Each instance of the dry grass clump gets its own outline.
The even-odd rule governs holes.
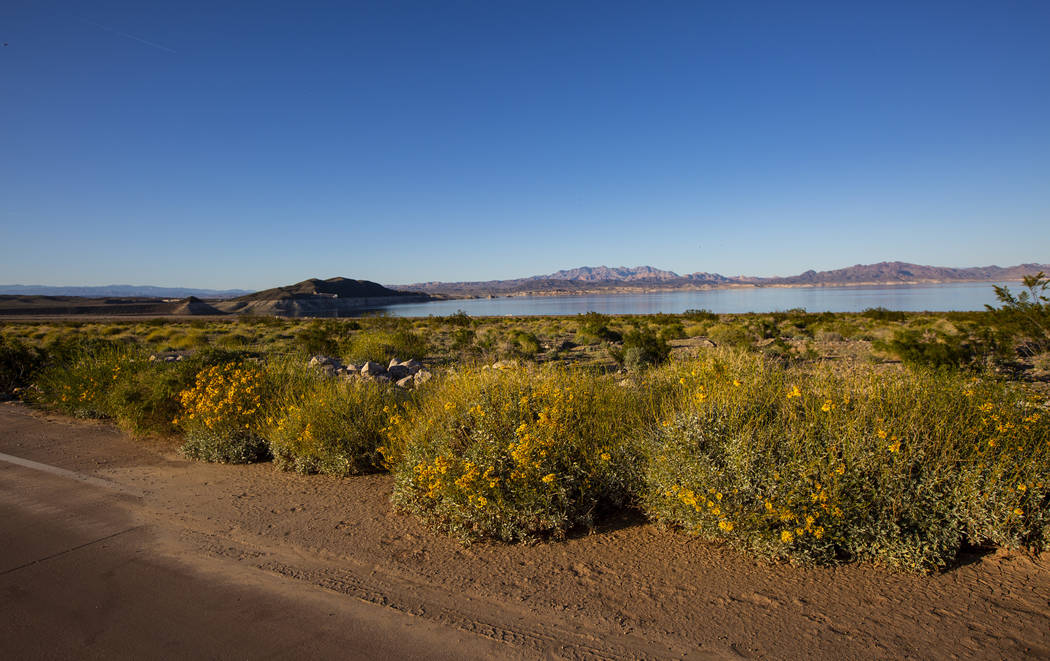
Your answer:
[[[663,420],[646,438],[646,485],[640,497],[650,517],[706,537],[721,539],[767,556],[810,562],[868,559],[916,571],[947,566],[965,544],[993,543],[1013,547],[1045,549],[1050,531],[1050,418],[1016,389],[950,372],[913,369],[889,371],[856,365],[849,370],[780,368],[752,354],[722,349],[695,363],[674,368],[679,390]]]
[[[639,426],[638,412],[630,393],[609,380],[581,371],[548,368],[529,370],[463,370],[451,375],[392,416],[387,431],[391,442],[383,451],[395,476],[394,503],[464,540],[489,537],[510,541],[546,536],[562,537],[571,527],[591,525],[599,509],[627,505],[638,479],[639,460],[629,441]]]

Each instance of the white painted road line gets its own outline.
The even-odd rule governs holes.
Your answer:
[[[41,463],[0,452],[0,460],[9,463],[31,469],[74,480],[98,487],[120,492],[129,495],[141,498],[144,494],[139,490],[100,478]]]

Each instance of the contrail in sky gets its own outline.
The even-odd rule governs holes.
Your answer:
[[[75,17],[79,20],[85,23],[120,36],[122,36],[152,47],[174,54],[176,51],[161,45],[113,28],[98,23],[81,17]]]

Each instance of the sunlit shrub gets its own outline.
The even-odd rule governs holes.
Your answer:
[[[578,316],[577,321],[578,326],[577,335],[578,340],[584,344],[596,344],[600,342],[618,342],[622,340],[621,334],[609,328],[610,317],[593,311]]]
[[[247,362],[233,362],[210,367],[199,372],[192,387],[185,390],[179,396],[182,411],[175,423],[185,431],[186,441],[182,448],[183,453],[192,458],[221,463],[246,463],[269,459],[269,447],[263,434],[264,426],[263,406],[272,387],[261,367]]]
[[[465,540],[490,537],[511,541],[544,535],[561,536],[574,526],[591,525],[600,509],[626,505],[637,479],[639,462],[629,441],[642,417],[631,392],[595,375],[553,369],[464,371],[451,375],[391,417],[387,432],[390,440],[383,452],[395,476],[394,504]]]
[[[858,366],[849,371],[781,369],[758,356],[719,350],[693,364],[675,369],[680,387],[676,404],[648,437],[646,483],[642,499],[651,517],[709,538],[722,539],[763,555],[807,562],[866,559],[910,569],[927,570],[949,564],[964,544],[994,543],[1014,547],[1045,548],[1047,541],[1050,425],[1045,412],[1011,389],[946,373],[916,370],[882,371]]]
[[[657,365],[667,361],[670,354],[670,347],[662,337],[649,328],[641,328],[626,332],[623,336],[623,343],[621,347],[607,347],[611,356],[629,370],[636,371],[652,365]]]
[[[339,475],[359,474],[380,469],[381,465],[377,448],[381,445],[383,429],[390,411],[400,398],[396,388],[370,381],[350,381],[315,376],[299,381],[282,395],[279,408],[269,420],[267,434],[276,467],[306,473],[321,473]]]
[[[401,360],[412,359],[422,359],[426,356],[429,346],[423,335],[412,331],[403,330],[382,330],[360,331],[351,338],[345,356],[348,361],[359,362],[368,360],[385,363],[392,358],[397,358]]]
[[[81,343],[55,343],[49,351],[50,364],[42,370],[34,380],[33,400],[74,417],[89,418],[100,418],[111,417],[113,413],[110,394],[115,382],[126,376],[133,367],[135,355],[129,347],[120,343],[94,340]]]

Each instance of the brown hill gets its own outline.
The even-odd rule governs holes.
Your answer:
[[[274,300],[297,299],[316,297],[339,298],[366,298],[412,296],[412,292],[395,291],[372,281],[348,279],[341,276],[324,280],[313,278],[291,285],[273,288],[238,297],[232,300],[249,302]]]
[[[170,313],[174,315],[220,315],[224,313],[200,299],[194,296],[190,296],[185,299],[175,304]]]

